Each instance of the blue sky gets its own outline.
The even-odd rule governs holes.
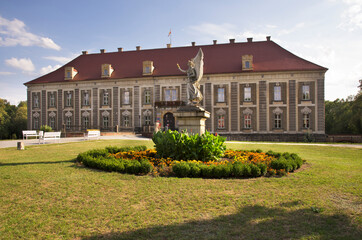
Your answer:
[[[173,1],[154,0],[150,1],[113,1],[109,0],[95,1],[91,0],[63,1],[52,0],[40,1],[0,0],[0,98],[5,98],[15,105],[21,100],[26,100],[26,87],[22,84],[63,65],[86,50],[92,54],[104,48],[108,52],[117,51],[117,47],[123,47],[125,51],[134,49],[140,45],[142,49],[163,48],[169,41],[168,34],[171,28],[172,46],[187,46],[194,41],[198,44],[211,44],[215,38],[220,43],[226,43],[231,38],[235,38],[237,42],[245,42],[247,37],[253,37],[255,41],[264,40],[269,34],[273,41],[297,55],[329,69],[326,75],[326,100],[344,98],[357,93],[358,80],[362,79],[362,0],[316,0],[294,1],[290,0],[258,1],[225,0]]]

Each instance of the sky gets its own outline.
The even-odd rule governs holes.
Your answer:
[[[124,51],[133,50],[140,45],[142,49],[163,48],[171,41],[168,35],[171,29],[172,46],[190,46],[192,41],[199,45],[211,44],[214,39],[219,43],[227,43],[232,37],[238,42],[246,42],[246,38],[253,37],[253,41],[265,41],[266,36],[271,36],[271,40],[298,56],[329,69],[325,77],[325,99],[330,101],[358,93],[359,80],[362,79],[362,0],[259,0],[248,1],[244,0],[181,0],[177,1],[167,0],[128,0],[76,0],[45,0],[0,0],[0,98],[7,99],[12,104],[17,104],[26,99],[26,88],[23,84],[58,68],[75,58],[85,50],[91,53],[98,53],[101,48],[112,53],[122,46]]]

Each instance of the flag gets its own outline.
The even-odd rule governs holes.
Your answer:
[[[169,38],[171,34],[171,28],[168,35]]]

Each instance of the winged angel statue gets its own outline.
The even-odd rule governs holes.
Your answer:
[[[200,85],[199,83],[203,76],[203,72],[204,60],[203,62],[204,55],[202,49],[200,48],[196,56],[192,59],[188,61],[188,69],[184,70],[180,68],[179,64],[177,64],[178,68],[181,72],[187,73],[188,80],[187,81],[187,93],[188,105],[193,105],[195,106],[199,104],[199,103],[203,98],[203,97],[200,90]]]

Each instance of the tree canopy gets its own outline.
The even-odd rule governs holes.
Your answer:
[[[27,130],[27,105],[26,101],[22,101],[17,105],[12,105],[6,100],[0,98],[0,139],[14,139],[22,137],[22,130]]]

